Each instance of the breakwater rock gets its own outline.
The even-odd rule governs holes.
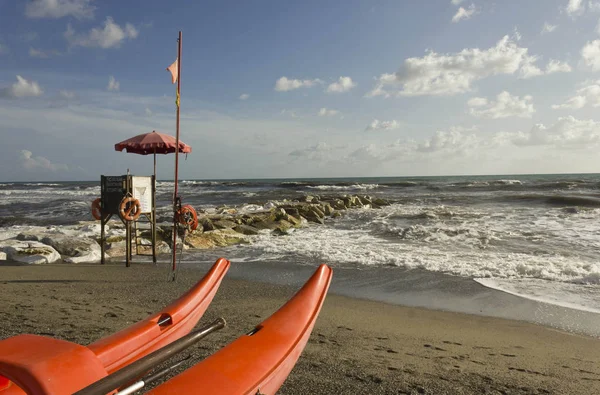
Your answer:
[[[322,225],[327,221],[343,215],[344,211],[351,209],[378,209],[391,203],[387,200],[370,196],[358,195],[324,196],[307,195],[294,200],[260,203],[236,207],[221,206],[212,210],[200,211],[197,229],[178,238],[178,243],[184,242],[183,249],[207,249],[251,242],[253,236],[264,233],[269,233],[275,237],[289,235],[297,229],[311,224]],[[0,240],[0,265],[4,259],[30,263],[51,263],[61,259],[66,263],[94,263],[100,261],[100,224],[96,221],[73,226],[55,227],[51,229],[40,227],[32,227],[9,240]],[[106,255],[111,258],[125,256],[125,226],[119,221],[112,221],[107,226]],[[170,253],[172,248],[172,224],[170,218],[161,218],[157,225],[157,253],[162,254]],[[151,237],[150,230],[144,230],[140,236],[140,253],[147,254],[151,251]]]

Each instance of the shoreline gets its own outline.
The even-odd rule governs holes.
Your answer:
[[[394,393],[476,394],[493,392],[514,393],[588,394],[600,391],[600,343],[598,339],[513,320],[399,305],[348,297],[330,291],[306,348],[279,394]],[[112,333],[157,311],[182,294],[204,275],[209,264],[192,267],[181,265],[176,283],[167,283],[168,266],[162,262],[158,266],[136,263],[129,268],[115,262],[105,265],[76,265],[0,266],[0,283],[5,291],[0,294],[0,339],[20,333],[37,333],[85,344]],[[191,353],[195,361],[210,354],[255,326],[284,304],[299,288],[291,277],[282,277],[283,285],[241,279],[228,273],[201,323],[222,315],[230,325],[199,344]],[[304,267],[298,278],[305,280],[314,267]]]

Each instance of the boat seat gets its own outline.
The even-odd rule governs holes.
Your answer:
[[[106,376],[107,373],[101,362],[91,350],[86,347],[70,342],[37,335],[20,335],[0,341],[0,376],[7,378],[28,394],[71,394]]]

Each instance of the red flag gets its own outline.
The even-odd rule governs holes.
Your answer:
[[[174,85],[177,81],[178,77],[178,59],[176,59],[174,63],[167,68],[166,70],[170,72],[172,77],[172,82]]]

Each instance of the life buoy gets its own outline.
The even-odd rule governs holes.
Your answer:
[[[196,230],[198,226],[198,221],[197,214],[194,208],[190,205],[185,205],[177,212],[178,218],[179,223],[187,226],[190,231]]]
[[[100,220],[102,216],[101,205],[101,198],[98,198],[93,201],[91,208],[91,211],[92,215],[96,220]]]
[[[131,197],[125,197],[121,202],[119,208],[119,212],[120,216],[123,220],[130,221],[134,221],[138,219],[141,214],[141,205],[138,199]]]

